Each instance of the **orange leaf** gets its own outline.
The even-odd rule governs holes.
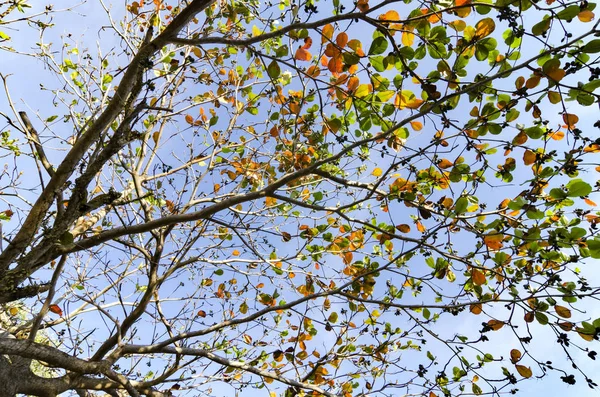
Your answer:
[[[526,150],[523,156],[523,160],[525,165],[530,165],[534,163],[535,163],[537,156],[535,153],[530,150]]]
[[[503,246],[503,242],[504,236],[501,234],[491,234],[493,235],[488,235],[484,237],[484,242],[485,244],[490,250],[495,251],[501,249]]]
[[[474,304],[470,305],[470,312],[476,315],[479,315],[482,311],[482,305],[479,303]]]
[[[438,163],[437,165],[441,168],[444,169],[450,168],[450,167],[454,166],[454,163],[447,159],[441,159]]]
[[[312,55],[305,49],[301,47],[296,51],[294,59],[301,61],[309,61],[312,59]]]
[[[564,132],[559,130],[560,131],[554,131],[547,135],[554,140],[558,141],[563,139],[565,137],[565,133]]]
[[[334,27],[330,24],[328,24],[324,26],[322,30],[322,37],[321,42],[324,43],[325,43],[331,40],[333,36],[334,31]]]
[[[485,274],[480,270],[478,269],[473,269],[471,272],[471,277],[473,281],[473,283],[477,285],[481,285],[485,284],[486,280]]]
[[[336,37],[336,43],[340,48],[344,48],[347,45],[348,41],[348,35],[344,32],[340,32]]]
[[[49,306],[49,311],[53,313],[57,314],[62,317],[63,316],[63,312],[61,308],[57,305],[55,304],[53,304]]]
[[[419,221],[417,221],[416,224],[417,230],[422,233],[424,233],[426,230],[425,226]]]
[[[593,201],[587,198],[583,200],[585,201],[584,202],[589,205],[593,207],[597,206],[597,204]]]
[[[320,70],[318,66],[316,65],[312,65],[307,69],[306,74],[309,76],[315,78],[319,76],[320,74]]]
[[[240,251],[236,249],[236,251],[235,249],[232,253],[233,256],[238,256],[240,255]]]
[[[362,12],[365,12],[369,10],[369,3],[368,5],[369,0],[358,0],[357,4],[356,4],[358,9]]]
[[[312,40],[310,37],[306,37],[304,40],[304,46],[303,44],[302,48],[307,50],[308,49],[311,47],[313,41]]]
[[[204,310],[200,310],[197,312],[197,316],[204,318],[206,317],[206,312]]]
[[[582,22],[589,22],[593,20],[595,16],[593,12],[589,10],[583,10],[577,15],[578,19]]]
[[[193,116],[192,116],[188,114],[185,116],[185,120],[188,124],[192,125],[194,124],[194,120]]]
[[[504,326],[504,322],[497,320],[493,319],[489,321],[488,321],[487,325],[494,331],[496,331],[500,329]]]

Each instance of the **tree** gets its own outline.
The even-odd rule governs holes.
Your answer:
[[[547,376],[569,384],[596,385],[590,376],[600,325],[594,307],[600,288],[594,281],[593,260],[600,258],[596,203],[600,121],[591,120],[598,99],[600,38],[593,4],[587,1],[469,0],[412,2],[395,0],[321,1],[153,0],[111,5],[100,2],[53,6],[18,0],[0,2],[0,47],[4,53],[1,151],[4,246],[0,256],[0,379],[3,395],[55,396],[67,392],[81,395],[226,395],[254,388],[269,396],[446,396],[517,393],[527,378]],[[98,29],[78,40],[84,26]],[[106,12],[85,14],[87,5]]]

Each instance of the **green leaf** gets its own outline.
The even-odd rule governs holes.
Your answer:
[[[268,76],[273,79],[277,79],[279,76],[281,72],[281,70],[278,64],[279,63],[274,60],[268,65],[267,70]]]
[[[589,195],[592,191],[592,187],[586,182],[580,179],[571,180],[566,186],[567,188],[567,197],[580,197]]]
[[[557,17],[562,20],[570,20],[576,17],[581,11],[581,9],[579,5],[572,5],[562,10],[556,14]]]
[[[376,37],[378,38],[374,39],[369,49],[368,54],[369,55],[378,55],[383,53],[387,50],[388,44],[388,40],[384,37]]]
[[[583,46],[582,51],[586,53],[596,53],[600,52],[600,39],[596,39],[587,43]]]

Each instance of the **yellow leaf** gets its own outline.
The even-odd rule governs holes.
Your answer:
[[[515,366],[516,368],[518,373],[525,378],[530,378],[532,375],[532,370],[528,367],[521,365],[517,365]]]
[[[479,39],[486,37],[492,33],[495,29],[495,23],[493,19],[491,18],[486,18],[481,20],[476,24],[475,29],[475,36]]]
[[[403,45],[406,46],[412,46],[412,45],[414,42],[414,37],[415,35],[411,32],[403,31],[401,40]]]
[[[593,20],[595,16],[593,12],[589,10],[583,10],[577,15],[578,19],[582,22],[589,22]]]
[[[416,131],[418,131],[422,130],[423,126],[423,124],[421,122],[417,121],[411,121],[410,124],[412,128]]]
[[[570,309],[567,308],[559,305],[556,305],[554,308],[556,312],[560,317],[565,318],[569,318],[571,317],[571,313]]]
[[[9,314],[12,316],[16,316],[18,314],[19,310],[18,308],[13,306],[9,310]]]
[[[261,34],[262,34],[262,30],[255,25],[253,25],[252,28],[252,35],[253,37],[258,36]]]
[[[243,334],[242,337],[247,344],[251,344],[252,342],[252,337],[247,334]]]
[[[232,254],[234,256],[239,256],[240,254],[239,249],[238,251],[237,249],[233,251]]]
[[[560,93],[555,91],[549,91],[548,94],[549,101],[553,104],[556,104],[561,102],[562,98]]]
[[[391,10],[379,16],[379,20],[384,21],[388,21],[397,22],[400,20],[400,16],[397,11],[393,10]]]
[[[455,30],[459,32],[463,31],[466,27],[466,23],[462,20],[456,20],[449,23],[450,28],[451,27]]]
[[[372,171],[372,175],[376,177],[377,177],[381,176],[383,172],[381,168],[376,168]]]

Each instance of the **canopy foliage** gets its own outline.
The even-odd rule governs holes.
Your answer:
[[[600,286],[594,267],[600,255],[597,201],[600,142],[595,118],[600,88],[600,36],[594,3],[586,1],[473,0],[330,0],[165,0],[59,5],[20,0],[0,2],[0,49],[3,56],[0,152],[5,164],[1,174],[3,246],[0,257],[0,379],[7,395],[55,396],[59,394],[155,396],[259,394],[273,396],[442,396],[519,394],[528,378],[543,377],[595,388],[590,369],[600,331],[600,314],[596,302]]]

